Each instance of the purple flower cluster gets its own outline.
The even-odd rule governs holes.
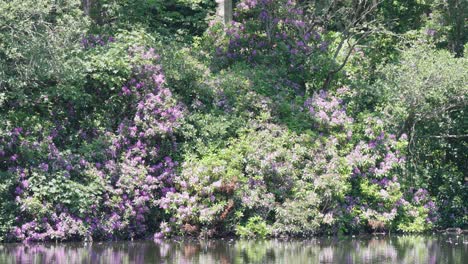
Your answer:
[[[104,46],[115,41],[115,40],[112,36],[108,36],[98,35],[88,34],[90,35],[86,35],[82,36],[81,41],[81,45],[84,49],[88,49],[100,46]]]
[[[337,127],[344,127],[348,126],[353,123],[353,119],[346,114],[346,109],[344,105],[342,100],[335,96],[331,96],[327,91],[321,90],[319,92],[314,94],[311,98],[307,99],[304,104],[305,108],[308,109],[309,113],[320,125],[332,128]]]
[[[357,123],[346,114],[346,106],[340,98],[350,91],[344,88],[337,90],[336,95],[324,91],[320,91],[306,101],[305,106],[309,113],[317,123],[322,132],[328,133],[326,142],[318,153],[314,153],[314,173],[318,174],[323,173],[330,175],[343,165],[339,152],[332,146],[343,145],[349,146],[343,157],[351,171],[349,180],[352,190],[346,194],[345,202],[333,210],[333,215],[347,219],[353,219],[357,220],[346,224],[357,230],[362,230],[362,224],[368,224],[372,229],[379,228],[390,228],[388,224],[400,215],[415,215],[411,218],[421,217],[426,209],[436,211],[433,203],[425,190],[421,189],[415,192],[412,197],[406,197],[397,175],[397,170],[403,166],[405,158],[402,154],[406,140],[404,136],[399,139],[394,135],[386,132],[382,120],[375,117],[368,117]],[[425,220],[427,224],[432,224],[437,218],[432,213]],[[323,179],[315,181],[316,188],[323,184]],[[332,128],[339,128],[337,131]],[[422,207],[427,208],[421,211]]]
[[[67,213],[61,213],[58,215],[54,213],[49,217],[45,217],[39,220],[35,220],[25,223],[20,226],[14,228],[11,234],[17,239],[27,242],[50,240],[63,240],[84,237],[86,234],[87,229],[83,221],[77,217],[71,215]]]
[[[239,59],[243,59],[255,63],[262,59],[269,58],[273,58],[275,62],[282,61],[287,62],[291,70],[299,70],[303,68],[302,63],[305,57],[309,56],[313,52],[323,52],[327,51],[328,43],[323,40],[319,32],[321,29],[315,28],[308,22],[303,9],[296,1],[286,0],[275,1],[267,0],[242,0],[237,5],[237,11],[234,15],[236,20],[225,30],[228,40],[228,46],[223,45],[217,46],[217,55],[222,58],[230,61]]]
[[[142,47],[132,47],[129,51],[130,56],[142,61],[142,64],[134,67],[134,76],[122,88],[121,96],[126,98],[131,106],[131,110],[118,127],[116,136],[111,136],[112,142],[107,154],[112,159],[105,163],[104,170],[107,175],[112,175],[113,186],[109,198],[104,203],[113,214],[113,227],[129,233],[131,237],[144,235],[148,228],[146,223],[152,220],[149,216],[153,210],[157,210],[156,202],[168,192],[173,190],[173,180],[177,163],[168,155],[174,151],[176,146],[174,141],[173,130],[179,126],[179,122],[183,115],[183,107],[173,98],[170,90],[164,86],[165,82],[164,75],[161,67],[157,64],[159,56],[154,53],[154,49],[146,49]]]
[[[412,203],[415,205],[423,206],[427,211],[427,216],[426,220],[427,222],[433,224],[435,223],[440,219],[436,205],[429,195],[428,191],[426,189],[420,188],[415,191],[412,187],[407,194],[407,195],[411,201],[411,195],[412,197]]]
[[[0,166],[14,176],[17,182],[15,190],[15,202],[21,210],[17,218],[17,225],[11,230],[10,237],[15,240],[32,241],[83,239],[87,237],[112,238],[118,236],[127,238],[144,236],[149,230],[148,223],[155,221],[154,216],[159,210],[158,201],[168,193],[175,191],[173,181],[178,164],[170,157],[176,148],[174,132],[184,115],[184,107],[174,99],[170,90],[165,87],[164,75],[154,50],[141,47],[131,47],[128,53],[135,63],[132,75],[122,88],[119,100],[126,111],[115,131],[104,131],[94,130],[90,133],[83,130],[77,131],[78,138],[89,144],[100,144],[100,148],[91,153],[72,153],[65,149],[59,149],[56,144],[64,131],[63,126],[59,124],[47,134],[43,131],[31,133],[19,127],[0,137]],[[46,212],[37,213],[37,205],[47,208]]]

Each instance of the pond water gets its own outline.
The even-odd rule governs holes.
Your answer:
[[[67,243],[33,244],[0,244],[0,264],[19,263],[150,263],[219,263],[223,264],[234,263],[468,263],[468,235],[440,235],[438,236],[397,236],[326,238],[306,240],[283,241],[279,240],[229,240],[176,241],[172,240],[121,242]]]

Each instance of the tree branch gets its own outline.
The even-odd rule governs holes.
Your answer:
[[[424,137],[431,138],[467,138],[468,136],[468,134],[463,134],[461,135],[444,135],[430,136],[426,136]]]

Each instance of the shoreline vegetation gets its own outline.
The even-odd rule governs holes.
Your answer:
[[[336,236],[359,234],[422,234],[439,230],[460,234],[468,229],[468,137],[467,133],[468,89],[467,28],[465,24],[468,7],[459,0],[403,1],[347,0],[242,0],[233,2],[232,20],[216,17],[216,1],[208,0],[68,0],[0,0],[0,242],[103,241],[197,237],[207,238],[224,237],[252,238]]]
[[[361,239],[382,238],[386,238],[406,236],[420,236],[449,235],[468,235],[468,230],[463,230],[456,228],[448,228],[444,230],[436,230],[417,233],[406,233],[400,232],[390,233],[380,232],[368,233],[348,234],[320,235],[316,235],[308,237],[295,236],[269,237],[241,237],[234,235],[215,237],[176,236],[160,238],[156,238],[153,236],[142,237],[135,239],[131,239],[95,240],[91,237],[75,240],[60,241],[58,240],[36,241],[23,241],[23,243],[34,245],[43,243],[52,244],[83,243],[87,244],[89,243],[134,242],[138,242],[153,241],[157,242],[164,241],[236,241],[241,240],[266,241],[270,240],[287,242],[292,241],[310,241],[324,239]],[[18,241],[9,241],[0,243],[4,245],[18,243]]]
[[[377,237],[383,237],[381,238],[389,237],[412,236],[422,236],[445,235],[468,235],[468,230],[461,230],[448,228],[444,230],[435,230],[416,233],[392,232],[388,233],[382,232],[367,233],[347,234],[329,234],[331,235],[322,234],[306,237],[297,236],[265,237],[241,237],[234,234],[225,236],[213,237],[179,236],[175,236],[160,238],[156,238],[153,236],[142,237],[133,239],[132,238],[126,239],[121,238],[112,240],[95,240],[91,237],[86,237],[82,239],[62,241],[58,240],[36,241],[23,241],[22,243],[32,244],[51,243],[58,244],[65,243],[95,243],[118,242],[159,241],[225,241],[248,240],[256,240],[263,241],[261,240],[290,241],[305,241],[325,239],[367,239]],[[4,245],[8,244],[21,243],[20,241],[5,241],[0,243]]]

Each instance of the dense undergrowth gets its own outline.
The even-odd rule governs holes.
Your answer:
[[[353,0],[327,6],[326,1],[246,0],[238,2],[233,24],[225,25],[209,20],[214,3],[200,0],[149,1],[147,9],[126,1],[93,1],[92,12],[84,17],[79,1],[39,1],[34,9],[31,1],[0,1],[0,231],[1,241],[52,241],[187,236],[211,237],[236,235],[244,237],[299,236],[377,232],[421,232],[444,227],[467,227],[467,123],[468,61],[459,53],[459,36],[452,32],[456,26],[440,2],[395,1],[394,6],[388,4],[355,6]],[[401,24],[392,24],[395,13],[401,17]]]

